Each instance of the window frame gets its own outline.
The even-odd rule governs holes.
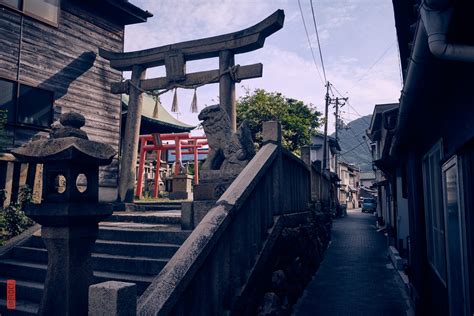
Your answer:
[[[0,7],[8,8],[9,9],[22,15],[27,16],[42,23],[58,28],[59,26],[61,7],[61,0],[58,0],[58,4],[57,9],[58,7],[57,16],[57,21],[56,23],[46,19],[40,16],[30,12],[25,12],[24,9],[24,1],[26,0],[20,0],[19,3],[19,7],[17,8],[6,3],[0,2]]]
[[[13,129],[20,128],[48,132],[52,128],[33,124],[28,124],[18,122],[18,112],[20,92],[20,85],[26,86],[37,89],[40,89],[49,92],[52,96],[51,111],[49,120],[51,125],[54,120],[54,112],[55,96],[56,94],[54,90],[41,87],[34,85],[30,82],[21,80],[14,80],[10,78],[0,76],[0,80],[9,81],[15,83],[15,95],[14,93],[15,98],[14,111],[15,111],[14,116],[14,122],[4,124],[8,127],[12,127]]]
[[[459,236],[459,246],[460,264],[462,288],[461,290],[464,298],[463,311],[466,315],[470,315],[469,307],[470,304],[469,299],[470,295],[469,282],[469,267],[467,243],[466,211],[464,201],[463,164],[463,160],[458,155],[454,155],[445,162],[442,165],[443,197],[443,203],[445,220],[446,242],[447,281],[449,293],[451,291],[450,287],[452,286],[451,275],[452,271],[450,268],[452,264],[450,256],[451,246],[448,241],[450,237],[450,232],[448,229],[448,206],[446,173],[452,168],[456,173],[456,189],[457,207],[459,222],[458,230]],[[450,303],[450,314],[454,314],[451,308],[451,293],[448,298]]]
[[[443,188],[442,169],[441,163],[443,159],[443,151],[442,140],[438,140],[423,156],[422,159],[423,193],[425,217],[425,234],[427,249],[427,256],[428,262],[434,272],[438,277],[444,286],[447,287],[447,268],[446,237],[444,215]],[[438,180],[435,189],[433,186],[432,172],[434,167],[438,175],[436,180]],[[441,269],[440,262],[437,262],[437,254],[444,254],[442,260],[444,263],[444,271],[440,271]],[[432,166],[431,161],[432,157],[436,157],[435,152],[439,152],[439,154],[436,165]],[[441,214],[435,214],[431,205],[435,201],[438,205],[437,211],[441,212]],[[434,225],[435,221],[440,218],[444,221],[441,223],[442,231],[438,227]],[[438,243],[435,239],[441,236],[442,242]],[[444,248],[436,249],[436,246]],[[437,200],[432,200],[434,196]],[[438,193],[433,191],[437,189]]]

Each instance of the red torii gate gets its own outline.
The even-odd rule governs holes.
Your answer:
[[[194,154],[195,169],[194,176],[194,180],[197,185],[199,183],[198,172],[198,154],[201,153],[207,154],[208,150],[200,151],[197,150],[208,144],[206,136],[190,136],[190,133],[163,134],[155,133],[153,134],[140,135],[140,155],[138,176],[137,183],[137,187],[135,195],[138,199],[141,195],[143,183],[144,165],[146,158],[146,154],[151,151],[155,151],[157,155],[157,169],[155,173],[155,185],[153,195],[154,199],[158,197],[160,176],[159,172],[162,150],[173,150],[176,156],[174,173],[179,175],[182,154]],[[174,141],[174,144],[163,143],[163,141]],[[182,149],[186,149],[183,153]]]

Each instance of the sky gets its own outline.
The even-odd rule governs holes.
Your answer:
[[[304,17],[316,60],[316,66],[311,53],[297,0],[129,0],[134,4],[154,14],[146,23],[127,26],[125,32],[125,51],[133,51],[233,32],[252,26],[281,8],[285,13],[284,28],[268,37],[263,48],[252,52],[236,55],[236,64],[245,65],[263,62],[263,77],[244,81],[236,84],[237,98],[245,94],[246,89],[262,88],[268,91],[280,92],[287,97],[300,100],[324,113],[324,98],[326,89],[317,69],[322,72],[315,29],[311,12],[310,0],[300,0]],[[400,95],[401,78],[392,3],[388,0],[313,0],[327,80],[334,86],[333,95],[349,97],[349,102],[341,110],[342,119],[347,123],[363,115],[371,114],[375,104],[397,102]],[[190,112],[193,90],[178,89],[179,119],[189,124],[198,125],[197,113]],[[218,84],[211,84],[197,89],[198,106],[200,110],[207,105],[218,103]],[[187,62],[186,71],[191,72],[218,69],[218,58]],[[147,79],[165,76],[164,66],[147,69]],[[162,94],[161,101],[166,109],[171,110],[173,92]],[[332,108],[329,112],[329,131],[334,131],[334,116]]]

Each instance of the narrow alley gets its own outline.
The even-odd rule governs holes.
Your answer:
[[[334,221],[332,232],[332,241],[318,271],[306,289],[303,296],[294,308],[294,315],[395,315],[406,315],[409,308],[407,295],[402,281],[387,256],[387,247],[384,234],[376,231],[374,215],[361,213],[359,208],[348,212],[347,216]]]

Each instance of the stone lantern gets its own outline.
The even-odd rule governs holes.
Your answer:
[[[24,146],[13,150],[13,154],[22,161],[43,164],[43,200],[41,204],[29,204],[25,211],[26,215],[42,225],[41,234],[48,251],[48,268],[41,306],[39,311],[39,315],[87,315],[88,288],[93,282],[91,249],[97,238],[99,222],[112,214],[112,204],[98,204],[98,190],[99,166],[110,164],[117,152],[109,145],[89,140],[87,134],[80,129],[85,123],[85,118],[77,113],[70,112],[60,116],[61,127],[53,129],[50,139],[42,139],[30,142]]]

